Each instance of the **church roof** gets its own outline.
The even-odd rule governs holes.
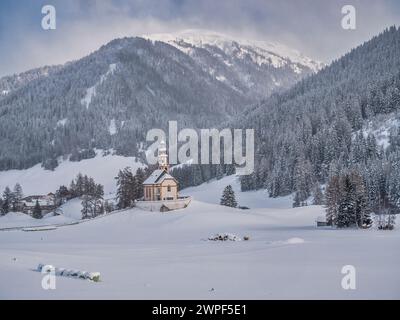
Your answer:
[[[157,169],[143,182],[143,185],[159,184],[163,182],[164,180],[168,179],[172,179],[176,181],[174,177],[167,173],[165,170]]]

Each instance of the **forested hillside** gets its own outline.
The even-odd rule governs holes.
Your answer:
[[[400,199],[400,152],[399,119],[400,101],[400,30],[393,26],[370,41],[363,44],[318,73],[305,79],[284,93],[275,95],[245,113],[235,122],[236,126],[256,129],[256,168],[254,174],[242,178],[242,190],[268,188],[271,196],[282,196],[296,191],[299,203],[308,198],[317,185],[328,182],[329,178],[347,171],[355,171],[362,175],[367,188],[369,200],[372,206],[390,197],[397,203]]]
[[[237,43],[230,40],[223,41],[219,38],[219,46],[211,43],[207,45],[184,44],[192,48],[190,52],[165,42],[138,38],[125,38],[112,41],[87,57],[63,66],[37,69],[29,72],[0,79],[0,170],[28,168],[42,161],[45,168],[52,169],[57,166],[57,156],[72,154],[71,160],[76,161],[95,156],[94,148],[113,150],[120,155],[139,156],[147,131],[152,128],[166,128],[169,120],[177,120],[180,127],[205,128],[216,126],[223,121],[231,120],[245,107],[268,95],[275,90],[283,90],[304,76],[318,69],[318,64],[302,57],[294,62],[275,53],[246,45],[247,53],[239,54],[243,48]],[[264,92],[253,84],[263,77]],[[220,44],[236,50],[222,51]]]

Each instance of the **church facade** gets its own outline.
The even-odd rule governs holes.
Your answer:
[[[143,183],[144,193],[144,200],[147,201],[178,200],[178,182],[173,176],[169,174],[169,170],[168,157],[166,147],[163,141],[158,151],[158,162],[159,168],[152,173]]]

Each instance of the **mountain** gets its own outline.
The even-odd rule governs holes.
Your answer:
[[[393,201],[400,201],[399,185],[400,177],[400,132],[399,128],[400,110],[400,29],[391,27],[369,41],[359,46],[318,73],[301,81],[283,93],[273,95],[263,102],[248,108],[231,126],[255,128],[256,161],[254,174],[242,178],[242,190],[268,188],[271,196],[283,196],[297,191],[305,200],[316,184],[326,183],[332,175],[351,170],[359,172],[366,183],[371,208],[386,195]]]
[[[41,78],[48,76],[54,73],[62,67],[60,66],[46,66],[44,67],[38,68],[27,71],[20,74],[15,74],[10,76],[6,76],[0,79],[0,99],[6,96],[16,90],[22,87],[30,82],[35,80]]]
[[[57,165],[57,156],[72,154],[74,161],[94,156],[93,149],[113,149],[118,155],[137,156],[149,128],[166,128],[168,120],[177,120],[180,126],[198,128],[216,126],[222,122],[231,120],[247,106],[253,104],[276,90],[283,90],[319,68],[319,64],[292,51],[282,52],[280,46],[233,41],[220,35],[203,33],[197,38],[191,33],[191,38],[179,38],[179,44],[174,40],[176,35],[170,35],[163,41],[147,40],[159,37],[116,39],[84,58],[61,66],[41,68],[17,75],[0,79],[0,170],[28,168],[42,161],[45,168],[52,169]]]
[[[204,71],[235,90],[252,98],[263,99],[279,89],[286,89],[306,75],[316,72],[323,68],[325,64],[313,60],[292,49],[281,44],[263,41],[255,41],[237,38],[211,31],[197,30],[186,30],[175,33],[146,35],[142,37],[155,41],[159,41],[170,44],[191,57],[201,66]]]

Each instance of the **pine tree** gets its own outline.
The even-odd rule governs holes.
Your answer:
[[[372,221],[370,217],[370,208],[368,202],[368,195],[364,181],[361,175],[358,172],[354,171],[350,175],[350,179],[352,184],[355,191],[354,195],[355,201],[355,210],[354,214],[355,214],[356,225],[361,228],[368,228],[372,225]]]
[[[332,176],[330,179],[326,189],[325,198],[326,196],[326,218],[327,224],[332,226],[336,225],[338,219],[339,211],[339,207],[341,199],[340,180],[339,176]]]
[[[74,198],[78,196],[77,189],[75,181],[76,180],[72,180],[70,184],[70,185],[69,189],[71,193],[71,197]]]
[[[0,198],[0,216],[4,215],[5,213],[3,209],[3,200],[4,199]]]
[[[146,178],[144,170],[142,168],[138,168],[135,175],[135,180],[136,188],[135,195],[135,199],[141,199],[144,195],[143,182],[144,182]]]
[[[12,203],[12,207],[13,211],[17,211],[18,209],[18,205],[21,201],[23,197],[23,193],[21,185],[19,183],[15,183],[17,184],[14,186],[13,192]]]
[[[300,207],[301,205],[301,200],[300,200],[301,198],[300,194],[297,190],[294,197],[293,205],[292,203],[293,208]]]
[[[310,166],[308,162],[302,156],[297,160],[297,164],[295,168],[294,180],[294,184],[296,192],[295,198],[295,202],[292,206],[302,206],[307,205],[306,202],[310,194],[309,190],[311,189],[309,185],[311,181],[310,176],[311,175],[310,170]]]
[[[122,209],[127,208],[133,206],[135,199],[136,201],[137,185],[136,180],[132,173],[131,169],[128,166],[126,169],[120,170],[116,178],[117,182],[117,208]]]
[[[104,186],[100,184],[95,184],[94,188],[94,192],[93,194],[94,198],[99,199],[103,199],[104,195]]]
[[[91,197],[88,195],[83,195],[82,198],[81,206],[82,206],[81,212],[82,214],[82,219],[87,219],[91,217],[93,212],[92,204],[91,201]]]
[[[68,189],[67,187],[62,185],[56,191],[55,196],[56,200],[56,204],[59,206],[63,204],[64,202],[70,198],[71,198],[72,194]]]
[[[80,197],[81,196],[85,193],[84,189],[85,187],[84,182],[84,178],[82,174],[80,172],[77,176],[75,183],[76,196]]]
[[[12,193],[9,187],[7,186],[4,191],[3,194],[3,206],[2,206],[4,214],[10,213],[9,212],[11,208],[11,204],[13,197]]]
[[[319,184],[317,184],[314,186],[313,195],[313,205],[323,205],[324,203],[324,197],[323,193]]]
[[[229,185],[224,189],[220,203],[222,205],[235,208],[237,207],[237,203],[235,198],[235,194],[231,185]]]
[[[38,200],[37,200],[33,210],[32,217],[36,219],[41,219],[42,217],[42,211],[39,203]]]
[[[352,183],[350,176],[346,174],[346,175],[342,176],[340,180],[341,186],[341,200],[339,206],[338,219],[337,217],[336,226],[339,228],[344,228],[354,226],[356,225],[356,197],[354,185]]]

